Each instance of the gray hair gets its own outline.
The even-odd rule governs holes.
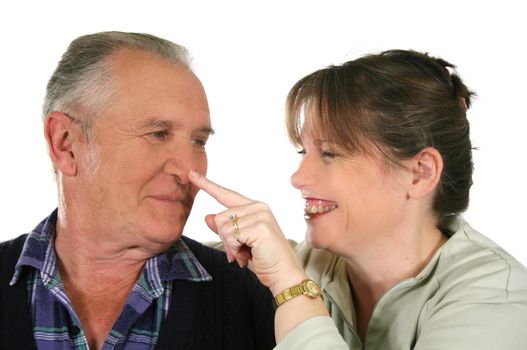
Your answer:
[[[181,64],[190,69],[190,57],[186,48],[164,39],[148,34],[111,31],[85,35],[74,40],[63,55],[56,69],[49,80],[43,107],[43,119],[45,120],[50,112],[59,111],[68,114],[76,121],[80,123],[86,135],[90,135],[92,116],[105,109],[115,99],[117,92],[113,87],[113,81],[114,77],[111,70],[111,63],[108,57],[120,49],[131,49],[142,50],[177,64]],[[75,117],[70,115],[75,113]]]

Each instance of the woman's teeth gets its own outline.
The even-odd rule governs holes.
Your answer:
[[[304,210],[306,214],[320,214],[328,212],[336,208],[337,208],[337,204],[335,203],[322,204],[322,201],[318,201],[318,203],[312,203],[306,202],[306,204]]]

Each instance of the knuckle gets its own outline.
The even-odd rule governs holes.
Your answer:
[[[259,222],[263,222],[263,221],[267,220],[268,216],[268,214],[267,212],[263,212],[261,211],[255,214],[255,215],[257,219]]]
[[[262,211],[270,211],[269,207],[266,203],[259,201],[255,201],[254,203],[256,207],[257,208]]]

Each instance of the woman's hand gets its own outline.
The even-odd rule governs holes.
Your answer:
[[[289,243],[284,236],[270,209],[266,204],[247,198],[236,192],[217,185],[198,173],[191,171],[189,175],[190,181],[196,186],[206,192],[228,209],[217,214],[208,214],[205,219],[209,228],[219,235],[223,242],[228,261],[237,261],[240,266],[246,266],[255,273],[261,283],[269,287],[272,293],[276,295],[285,289],[307,278],[296,257]],[[235,233],[233,215],[236,216],[239,234]]]
[[[220,186],[210,181],[200,174],[191,171],[189,178],[193,184],[206,192],[228,209],[215,215],[206,215],[206,221],[208,226],[221,237],[229,261],[237,261],[240,266],[246,266],[255,273],[259,280],[270,289],[274,296],[308,278],[300,265],[289,243],[284,236],[272,213],[266,204],[246,198],[240,194]],[[278,308],[275,315],[275,335],[278,344],[288,334],[299,325],[308,319],[318,316],[329,316],[321,298],[310,298],[303,296],[288,300]],[[239,233],[235,232],[234,223],[232,217],[236,214]],[[342,340],[343,348],[348,348]],[[338,335],[336,328],[334,333]]]

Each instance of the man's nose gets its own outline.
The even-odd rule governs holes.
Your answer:
[[[192,143],[188,145],[181,143],[169,151],[169,156],[164,165],[163,171],[168,174],[176,177],[177,181],[181,184],[188,184],[189,182],[188,175],[190,170],[200,171],[202,167],[199,163],[197,154],[194,151]]]

